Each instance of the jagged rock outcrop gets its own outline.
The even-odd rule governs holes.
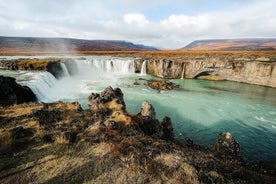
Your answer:
[[[125,128],[130,125],[132,121],[131,117],[126,111],[126,106],[123,98],[123,94],[120,88],[116,88],[114,89],[110,86],[100,93],[93,93],[88,97],[89,109],[93,112],[100,113],[104,116],[102,117],[107,117],[109,118],[104,118],[100,120],[105,127],[111,130],[121,130]]]
[[[7,106],[15,104],[26,103],[30,102],[34,102],[36,101],[36,97],[29,87],[25,86],[20,86],[22,85],[17,84],[14,78],[8,77],[0,76],[0,105]]]
[[[120,88],[116,88],[114,89],[110,86],[100,93],[92,93],[88,98],[89,106],[90,110],[94,111],[98,111],[105,108],[113,110],[120,110],[125,111],[126,107],[123,97],[123,94]]]
[[[229,132],[225,132],[227,133],[223,133],[219,134],[212,148],[212,149],[217,156],[223,159],[230,159],[234,160],[241,161],[240,150],[240,146],[239,144],[233,137]]]
[[[222,54],[214,55],[204,54],[206,55],[193,56],[189,56],[177,57],[169,59],[165,59],[166,57],[162,59],[156,59],[152,58],[144,59],[137,59],[136,63],[141,62],[147,59],[147,73],[158,77],[165,78],[185,78],[189,79],[198,78],[210,80],[226,80],[260,85],[272,87],[276,87],[276,59],[275,55],[260,55],[230,54]],[[138,71],[141,69],[137,68],[136,70]],[[139,65],[135,65],[138,67]]]
[[[140,112],[143,117],[149,119],[156,119],[156,115],[155,110],[153,106],[153,105],[146,101],[143,101],[141,107],[141,112]]]

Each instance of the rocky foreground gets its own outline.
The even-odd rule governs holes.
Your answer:
[[[140,114],[132,115],[127,112],[122,91],[118,88],[109,87],[100,93],[92,93],[88,98],[89,109],[85,110],[77,103],[64,103],[60,102],[50,103],[27,103],[4,107],[0,105],[0,183],[276,183],[275,166],[260,164],[248,166],[244,164],[240,155],[240,147],[230,133],[219,134],[213,147],[209,149],[203,148],[189,139],[186,144],[179,144],[174,138],[172,125],[169,117],[165,117],[161,122],[156,119],[154,107],[148,102],[142,102]]]

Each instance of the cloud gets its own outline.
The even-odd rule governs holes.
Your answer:
[[[134,42],[166,48],[179,48],[196,39],[229,38],[270,37],[276,37],[276,11],[273,10],[276,5],[274,0],[253,1],[248,1],[245,6],[234,6],[240,9],[225,9],[213,11],[207,10],[203,12],[193,14],[179,13],[173,13],[165,17],[156,19],[142,11],[148,7],[151,8],[160,2],[155,0],[148,3],[144,0],[144,6],[138,5],[140,3],[131,3],[125,0],[113,1],[109,0],[93,1],[84,0],[80,2],[76,0],[46,1],[39,0],[29,3],[17,0],[9,0],[9,3],[0,0],[0,7],[3,7],[0,13],[0,35],[9,36],[29,36],[52,37],[68,37],[86,39],[105,39],[126,40]],[[167,4],[172,1],[161,1]],[[116,4],[125,3],[121,7]],[[136,5],[140,8],[135,9]],[[181,1],[173,1],[176,3]]]
[[[148,24],[149,24],[149,22],[143,14],[127,14],[123,15],[124,22],[130,25],[140,26],[144,26]]]

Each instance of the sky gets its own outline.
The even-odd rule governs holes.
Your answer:
[[[132,42],[138,44],[143,44],[165,49],[177,49],[185,46],[194,40],[205,39],[244,38],[276,38],[276,0],[0,0],[0,36],[46,37],[60,37],[99,40],[123,40]]]

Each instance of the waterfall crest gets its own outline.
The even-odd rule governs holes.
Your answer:
[[[78,68],[81,73],[87,71],[87,72],[106,73],[113,73],[126,74],[130,74],[135,72],[135,68],[133,59],[116,59],[118,58],[110,59],[101,59],[97,58],[97,59],[88,60],[84,60],[76,61],[77,63]]]

